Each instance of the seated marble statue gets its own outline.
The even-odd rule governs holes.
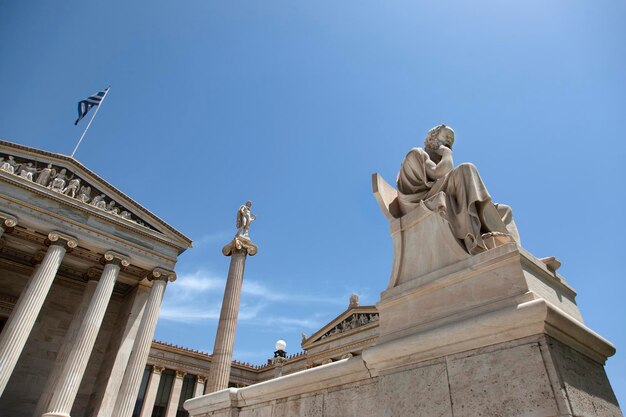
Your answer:
[[[508,235],[519,244],[520,240],[510,207],[502,204],[494,204],[475,166],[469,163],[462,164],[455,168],[453,164],[452,151],[454,140],[454,132],[449,126],[439,125],[428,131],[424,144],[424,149],[414,147],[404,158],[397,179],[398,203],[401,214],[406,214],[424,202],[442,192],[445,194],[446,216],[454,235],[465,247],[471,255],[487,250],[484,239],[488,236],[501,235]]]

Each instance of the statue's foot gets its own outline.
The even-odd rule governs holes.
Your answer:
[[[490,232],[482,234],[481,236],[488,250],[501,246],[508,243],[514,242],[513,237],[509,234],[504,233],[500,232]]]
[[[467,249],[471,255],[475,255],[486,251],[487,249],[485,246],[476,241],[472,235],[468,235],[464,240],[465,240],[465,245]]]
[[[553,256],[549,256],[551,257],[540,258],[540,262],[541,260],[547,266],[548,270],[549,270],[554,273],[560,268],[561,264],[560,260]]]

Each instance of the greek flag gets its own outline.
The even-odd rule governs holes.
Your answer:
[[[76,126],[82,118],[87,114],[92,107],[98,106],[106,94],[110,87],[107,88],[83,100],[78,103],[78,119],[74,122]]]

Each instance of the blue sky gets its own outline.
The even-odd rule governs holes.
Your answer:
[[[196,246],[179,258],[179,279],[167,292],[156,335],[157,339],[211,352],[228,263],[219,250],[233,235],[236,208],[250,198],[258,219],[250,233],[260,247],[259,255],[248,260],[235,350],[236,359],[260,364],[272,355],[275,340],[285,338],[289,354],[299,352],[300,332],[311,333],[347,308],[349,293],[359,293],[362,304],[374,304],[387,284],[392,259],[388,225],[371,195],[370,175],[378,171],[391,183],[407,150],[422,143],[426,130],[442,122],[456,129],[455,163],[474,162],[495,200],[512,205],[525,249],[540,257],[554,255],[564,263],[560,271],[578,292],[577,300],[587,325],[617,345],[617,354],[608,360],[606,369],[619,400],[626,402],[625,276],[623,267],[626,147],[621,125],[626,107],[625,3],[618,1],[485,1],[479,2],[341,1],[214,1],[166,2],[0,1],[0,138],[69,155],[86,122],[75,128],[76,102],[110,84],[111,90],[76,158],[193,239]]]

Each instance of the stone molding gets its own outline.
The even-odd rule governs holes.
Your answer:
[[[325,365],[313,368],[305,372],[301,372],[285,375],[280,378],[271,380],[271,383],[261,383],[242,388],[229,388],[199,397],[193,398],[186,401],[184,407],[193,416],[207,414],[224,409],[242,407],[307,393],[323,387],[329,387],[367,380],[371,378],[370,372],[361,357],[357,356],[349,359],[344,359]]]
[[[334,356],[338,355],[347,350],[352,352],[362,350],[374,344],[378,339],[378,335],[365,339],[359,340],[355,342],[342,345],[332,349],[324,350],[324,351],[311,354],[307,353],[302,356],[309,363],[313,366],[320,363],[318,360],[320,358],[325,358],[329,356]]]
[[[244,253],[248,255],[253,256],[257,254],[258,250],[257,245],[253,243],[250,239],[242,236],[236,236],[233,240],[223,247],[222,252],[225,256],[230,256],[237,253]]]

